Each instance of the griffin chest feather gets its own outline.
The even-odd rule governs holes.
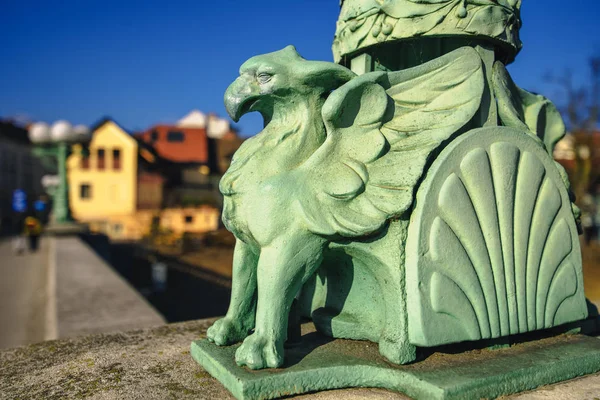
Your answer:
[[[265,150],[261,145],[260,137],[257,136],[244,142],[238,151],[229,169],[223,176],[220,182],[219,188],[224,197],[224,206],[222,215],[222,219],[226,228],[233,232],[237,237],[248,242],[255,242],[251,232],[246,221],[248,220],[246,204],[252,203],[266,177],[261,168],[265,158]]]
[[[233,232],[239,238],[256,245],[257,236],[252,233],[252,229],[263,229],[251,222],[255,219],[261,219],[264,213],[271,214],[270,210],[290,206],[276,189],[284,183],[296,179],[296,174],[292,173],[293,169],[302,163],[306,157],[306,152],[318,146],[317,141],[311,147],[308,143],[307,137],[319,134],[310,124],[289,123],[283,126],[271,124],[264,129],[261,133],[246,141],[236,154],[231,166],[221,179],[220,189],[224,197],[223,219],[225,226]]]

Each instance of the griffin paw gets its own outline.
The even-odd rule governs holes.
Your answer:
[[[235,358],[238,365],[242,366],[246,366],[252,369],[275,368],[280,367],[283,363],[283,348],[278,349],[278,347],[274,340],[255,333],[244,340],[243,344],[238,349],[236,352]]]
[[[226,318],[223,318],[216,321],[207,331],[207,337],[209,341],[221,346],[233,344],[239,342],[248,336],[248,330],[242,328],[240,324],[236,323],[230,319]]]

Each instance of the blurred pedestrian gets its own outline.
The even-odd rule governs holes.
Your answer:
[[[39,238],[42,232],[41,223],[39,219],[33,216],[28,216],[25,219],[24,235],[28,238],[29,246],[29,251],[33,252],[37,251],[39,243]]]
[[[17,254],[22,254],[25,250],[25,239],[22,235],[18,235],[13,238],[13,251]]]
[[[20,212],[13,215],[12,222],[11,232],[14,236],[13,241],[13,251],[17,254],[22,254],[25,250],[26,245],[25,242],[25,237],[23,236],[23,232],[24,220]]]

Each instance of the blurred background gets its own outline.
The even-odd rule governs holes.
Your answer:
[[[226,114],[222,100],[225,89],[237,77],[239,66],[252,55],[275,51],[293,43],[304,58],[332,61],[331,46],[340,5],[338,1],[309,0],[300,2],[260,1],[71,1],[58,2],[1,0],[0,44],[3,56],[0,65],[0,348],[53,338],[224,315],[229,301],[234,237],[221,226],[220,217],[222,201],[217,185],[241,142],[262,130],[261,116],[250,114],[235,125]],[[600,17],[600,4],[595,0],[546,0],[542,4],[529,0],[522,7],[524,49],[509,69],[518,86],[548,96],[560,109],[570,132],[556,147],[555,158],[567,169],[582,214],[585,291],[591,301],[600,301],[600,126],[600,36],[597,22]],[[80,247],[65,234],[52,246],[41,231],[76,234],[82,239]]]

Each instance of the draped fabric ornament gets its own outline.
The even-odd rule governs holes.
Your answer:
[[[339,62],[342,57],[354,54],[363,49],[380,43],[408,39],[423,36],[462,36],[485,37],[496,42],[504,54],[507,62],[511,62],[523,46],[518,35],[521,24],[520,13],[521,0],[401,0],[397,1],[385,0],[344,0],[337,25],[333,47],[335,61]]]

